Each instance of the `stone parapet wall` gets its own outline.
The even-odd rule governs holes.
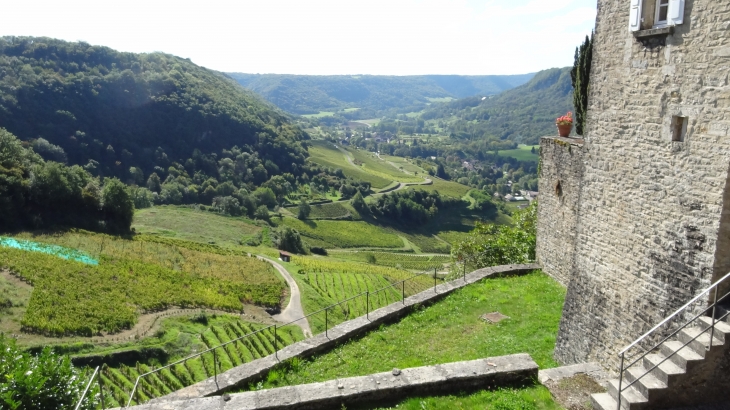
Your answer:
[[[730,206],[727,193],[728,173],[730,166],[730,35],[730,2],[713,0],[685,0],[684,22],[664,37],[636,38],[628,29],[630,1],[598,0],[598,15],[595,35],[586,134],[582,153],[585,167],[580,190],[574,261],[555,352],[556,358],[565,364],[594,360],[615,369],[618,363],[617,352],[660,321],[730,269]],[[673,116],[685,118],[686,127],[679,142],[673,140]]]
[[[583,171],[582,139],[554,137],[543,137],[540,142],[540,167],[536,259],[546,273],[567,287],[570,282],[575,246],[580,188]]]
[[[450,394],[478,389],[492,389],[500,387],[529,385],[534,383],[538,376],[538,366],[527,353],[406,369],[308,384],[234,394],[224,396],[189,399],[171,403],[151,403],[130,408],[140,410],[164,410],[177,409],[200,410],[222,410],[226,409],[247,410],[299,410],[340,409],[346,406],[369,404],[388,404],[419,395]]]

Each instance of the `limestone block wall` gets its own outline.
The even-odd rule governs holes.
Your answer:
[[[579,196],[583,170],[582,139],[554,137],[543,137],[540,142],[540,158],[538,216],[536,254],[537,262],[543,267],[543,271],[565,286],[570,283],[575,246]]]
[[[594,46],[587,127],[583,152],[585,168],[580,189],[574,266],[560,327],[555,355],[558,360],[568,363],[596,360],[613,367],[617,364],[617,352],[730,269],[730,226],[727,198],[727,179],[730,166],[730,87],[727,80],[730,67],[730,2],[713,0],[685,0],[684,22],[665,38],[637,39],[628,29],[630,1],[598,0],[598,14]],[[672,116],[686,117],[682,141],[673,141]]]

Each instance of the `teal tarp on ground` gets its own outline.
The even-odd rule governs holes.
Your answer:
[[[36,252],[40,252],[57,256],[64,259],[76,261],[92,265],[98,265],[98,261],[83,253],[77,250],[63,247],[57,245],[53,245],[18,239],[0,236],[0,246]]]

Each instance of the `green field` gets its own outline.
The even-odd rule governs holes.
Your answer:
[[[359,219],[359,214],[347,203],[337,202],[339,203],[331,203],[319,205],[312,205],[308,220],[309,219],[341,219],[349,217],[355,219]]]
[[[394,248],[401,248],[405,245],[397,235],[377,226],[364,221],[340,221],[330,220],[302,221],[295,218],[285,217],[280,221],[276,219],[277,223],[286,225],[298,230],[305,240],[312,246],[322,246],[328,248],[348,248],[371,247]]]
[[[372,174],[361,168],[353,165],[347,161],[343,152],[334,147],[331,143],[324,141],[318,141],[314,140],[309,148],[310,160],[320,165],[329,167],[335,169],[342,169],[344,174],[349,177],[367,182],[369,182],[374,189],[380,189],[385,187],[392,183],[392,179],[386,178]]]
[[[139,233],[157,234],[187,240],[206,243],[215,243],[229,245],[238,245],[240,241],[248,238],[260,232],[262,228],[251,221],[244,218],[226,217],[219,214],[205,211],[195,210],[188,207],[176,206],[157,206],[136,211],[132,227]]]
[[[328,112],[322,111],[316,114],[310,114],[302,115],[302,117],[309,118],[318,118],[334,116],[335,114],[335,112]]]
[[[466,195],[471,188],[465,185],[460,184],[456,182],[448,181],[434,177],[430,177],[432,180],[432,184],[426,185],[421,185],[417,187],[414,187],[414,189],[422,189],[428,191],[437,191],[441,194],[446,196],[450,196],[460,198]]]
[[[378,159],[375,154],[364,150],[355,150],[349,149],[347,150],[354,159],[362,163],[361,168],[371,174],[385,178],[389,178],[395,181],[404,182],[409,182],[418,183],[423,182],[423,178],[413,175],[404,172],[389,164],[384,160]]]
[[[499,151],[499,156],[505,156],[512,157],[518,160],[523,161],[532,161],[537,162],[539,159],[539,145],[532,146],[526,145],[519,145],[518,149],[512,150],[505,150]],[[530,149],[534,147],[536,152],[533,154]]]
[[[474,393],[463,393],[440,396],[410,398],[398,403],[393,407],[383,407],[375,410],[390,410],[394,408],[409,410],[481,410],[486,409],[533,410],[562,410],[562,407],[555,402],[549,390],[542,386],[536,385],[517,389],[510,388],[494,390],[484,390]]]
[[[363,338],[347,342],[326,353],[301,361],[270,374],[263,386],[272,387],[310,383],[387,371],[396,368],[405,368],[518,353],[529,353],[542,369],[558,365],[552,357],[566,289],[542,272],[537,271],[523,276],[487,279],[457,291],[431,306],[423,308],[394,324],[370,332]],[[480,315],[496,311],[510,317],[497,324],[491,324],[480,319]]]

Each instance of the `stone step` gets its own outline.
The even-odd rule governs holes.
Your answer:
[[[622,383],[621,403],[621,407],[626,410],[640,410],[645,408],[648,404],[648,399],[644,396],[633,386],[626,388],[625,386],[629,383],[625,379]],[[619,379],[613,379],[608,382],[608,394],[616,400],[618,399],[618,389]]]
[[[665,359],[668,357],[660,353],[655,354],[650,354],[644,357],[643,364],[646,369],[651,369],[658,364],[658,366],[651,371],[653,375],[664,383],[671,387],[677,378],[686,373],[684,369],[679,366],[670,359]]]
[[[715,337],[723,342],[730,341],[730,326],[727,322],[714,320],[714,324],[715,328],[714,335]],[[709,328],[713,323],[713,319],[707,316],[703,316],[698,319],[698,326],[701,326],[702,329]]]
[[[716,314],[719,318],[725,316],[724,321],[728,323],[730,323],[730,305],[726,304],[728,302],[723,302],[723,304],[719,304],[717,305]],[[726,298],[726,299],[730,298],[730,297]]]
[[[594,410],[617,410],[617,404],[613,397],[608,393],[599,393],[595,394],[592,394],[590,398]]]
[[[699,327],[690,327],[680,330],[677,335],[677,338],[680,342],[688,344],[693,350],[704,358],[710,345],[710,335],[709,330],[706,331]],[[712,342],[712,345],[716,347],[724,345],[722,341],[715,337]]]
[[[654,400],[663,396],[666,395],[668,385],[656,377],[643,366],[636,366],[628,369],[624,372],[624,382],[627,386],[632,383],[632,387],[636,388],[641,394],[649,400]]]
[[[666,341],[660,345],[660,351],[665,357],[669,357],[672,362],[687,372],[693,367],[703,360],[703,356],[700,355],[689,346],[682,347],[684,343],[677,341]]]

